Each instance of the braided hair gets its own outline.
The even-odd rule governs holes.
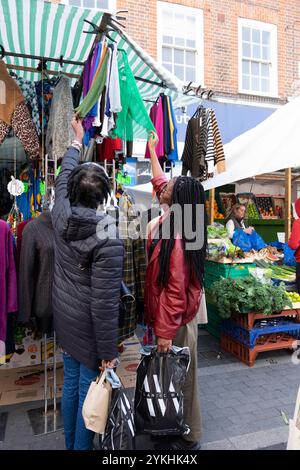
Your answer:
[[[200,204],[205,206],[205,193],[202,184],[197,180],[191,177],[181,176],[177,178],[173,188],[172,201],[172,206],[177,205],[181,208],[181,221],[176,215],[174,209],[171,207],[169,215],[161,225],[159,229],[159,237],[161,240],[161,244],[159,256],[159,261],[160,271],[158,279],[160,287],[167,287],[169,276],[169,270],[171,254],[175,244],[176,236],[179,234],[182,240],[184,252],[190,275],[194,274],[200,284],[201,288],[203,287],[204,273],[204,264],[205,260],[207,239],[206,220],[206,211],[203,209],[203,215],[202,226],[197,225],[197,213]],[[195,243],[196,238],[203,229],[203,243],[201,248],[192,250],[186,248],[187,243]],[[169,228],[168,239],[162,236],[164,231],[165,223]],[[195,234],[194,239],[187,239],[187,235],[192,228],[192,234]],[[187,210],[192,211],[187,214]]]
[[[70,173],[67,186],[67,192],[71,205],[75,205],[80,204],[86,207],[92,208],[96,208],[105,201],[106,203],[111,190],[109,178],[104,169],[100,165],[90,162],[79,165]]]

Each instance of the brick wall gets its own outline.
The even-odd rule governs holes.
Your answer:
[[[281,99],[300,93],[300,78],[298,78],[298,62],[300,62],[300,0],[164,0],[170,3],[203,9],[204,17],[204,76],[205,86],[213,89],[220,94],[232,96],[238,96],[238,17],[241,17],[277,25],[278,37],[278,92]],[[126,30],[132,38],[136,40],[152,57],[157,58],[157,0],[117,0],[117,9],[129,9],[127,17]],[[270,101],[269,98],[254,98],[263,101]],[[254,99],[250,97],[239,95],[241,98]]]

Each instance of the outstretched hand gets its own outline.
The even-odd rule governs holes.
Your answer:
[[[148,142],[149,148],[149,150],[154,150],[159,141],[159,139],[157,135],[154,131],[150,131],[149,136]]]
[[[73,130],[75,134],[75,139],[79,141],[81,143],[83,139],[84,134],[84,130],[82,125],[82,121],[79,117],[79,116],[75,114],[73,118],[71,123]]]

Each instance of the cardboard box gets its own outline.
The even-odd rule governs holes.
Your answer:
[[[15,340],[15,344],[16,352],[11,356],[6,356],[6,363],[0,363],[0,370],[5,369],[9,369],[37,365],[41,364],[41,343],[40,339],[35,339],[34,334],[32,330],[27,328],[20,328],[16,330]]]
[[[136,371],[138,366],[140,362],[141,355],[140,353],[141,345],[139,341],[136,336],[132,337],[124,342],[124,352],[120,356],[120,364],[117,369],[117,373],[119,376],[125,388],[135,388],[136,384]]]
[[[10,405],[20,403],[44,400],[44,368],[40,364],[40,366],[12,369],[8,370],[0,369],[0,405]],[[61,393],[63,381],[63,367],[57,369],[57,398],[61,397]],[[47,396],[49,400],[53,399],[53,372],[48,370],[48,389]]]

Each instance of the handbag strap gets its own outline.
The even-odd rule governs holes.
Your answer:
[[[96,383],[99,384],[103,384],[106,379],[106,370],[105,368],[101,375],[97,377]]]

